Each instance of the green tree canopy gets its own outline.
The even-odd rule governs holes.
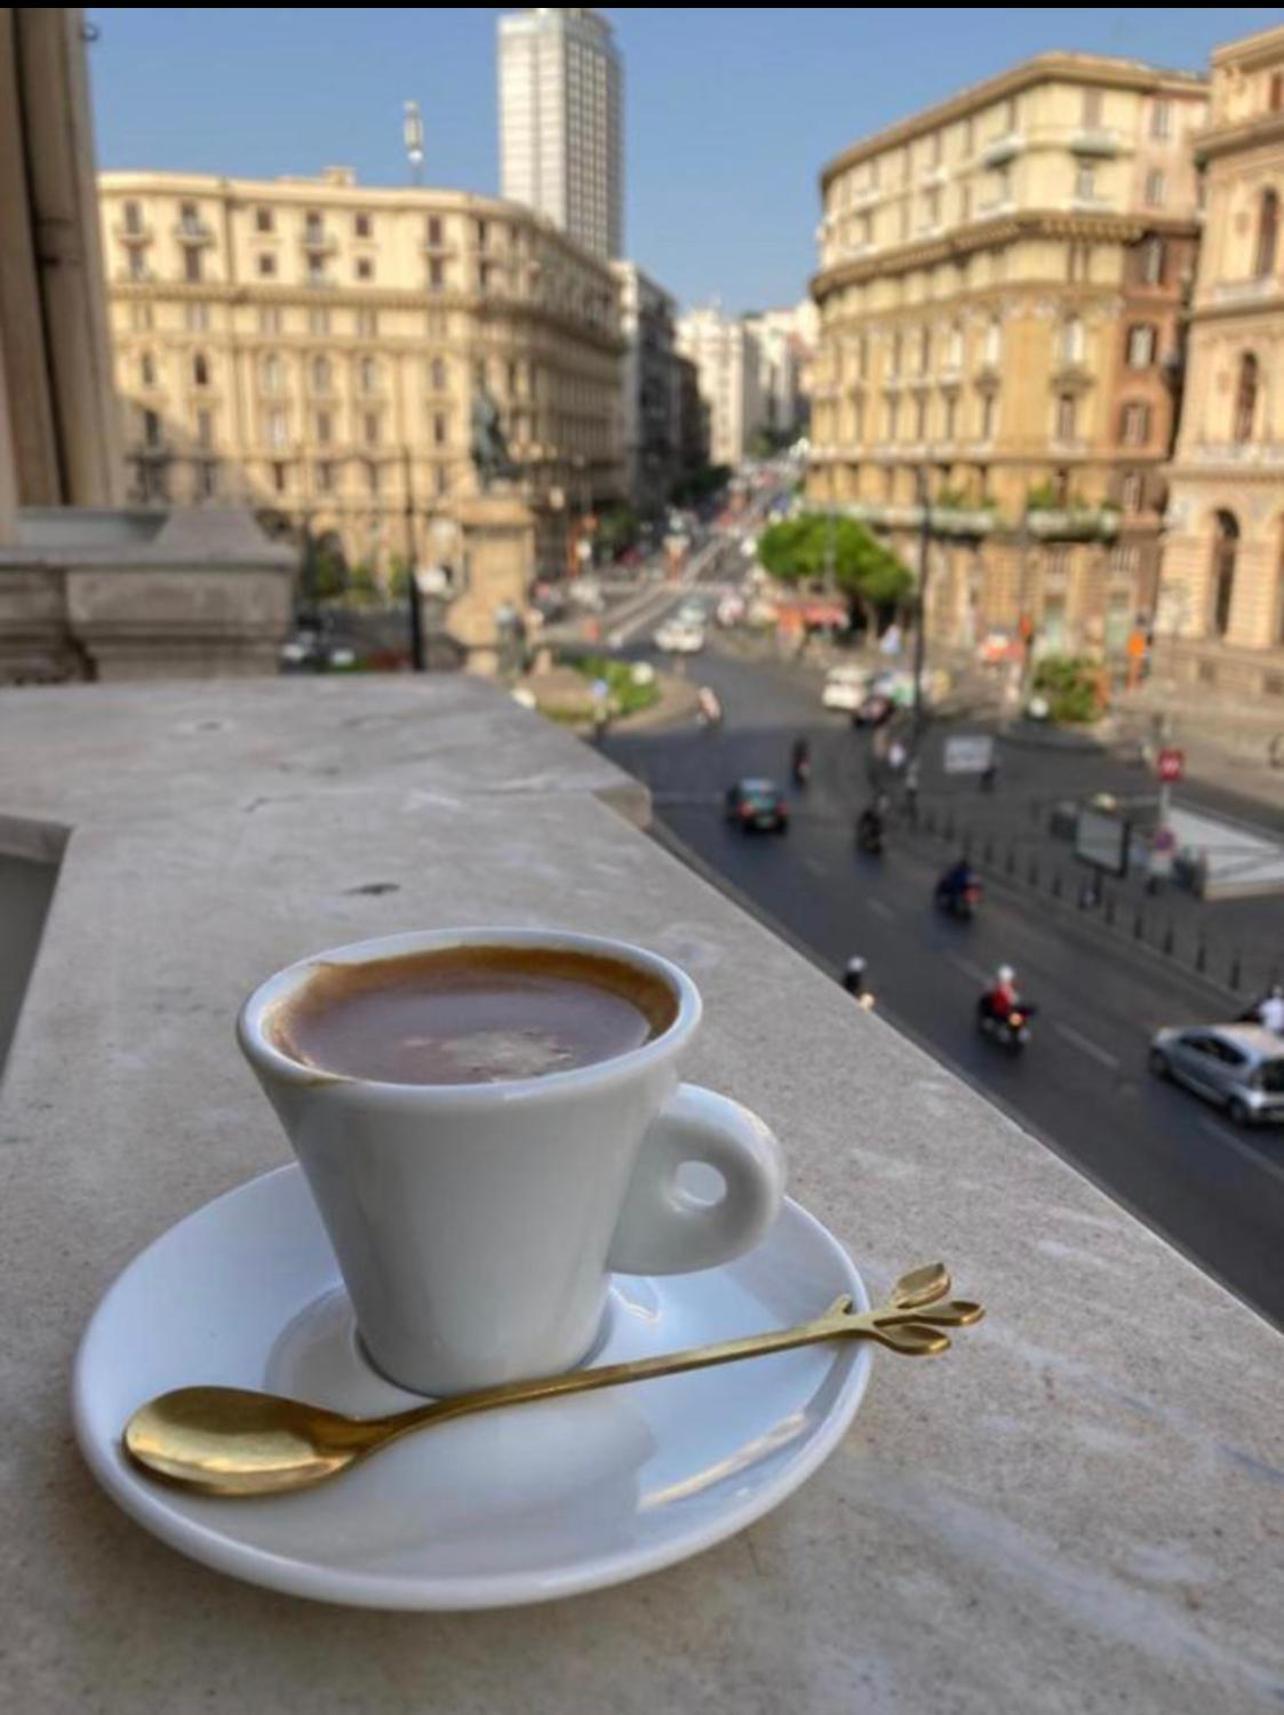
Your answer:
[[[786,582],[802,582],[821,578],[826,574],[832,543],[832,562],[835,582],[841,591],[867,610],[891,606],[906,599],[913,586],[912,576],[901,560],[857,520],[805,513],[772,525],[759,537],[757,552],[760,563],[774,576]]]

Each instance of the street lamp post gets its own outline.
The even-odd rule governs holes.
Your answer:
[[[911,757],[917,758],[921,743],[923,720],[923,680],[925,656],[926,591],[930,568],[930,543],[931,535],[929,466],[924,462],[918,469],[918,495],[920,510],[920,523],[913,676],[913,707]]]

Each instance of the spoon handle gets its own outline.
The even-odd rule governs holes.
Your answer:
[[[663,1377],[793,1349],[835,1338],[868,1338],[904,1355],[930,1355],[947,1349],[949,1338],[924,1324],[932,1319],[934,1311],[889,1304],[859,1314],[850,1310],[851,1299],[845,1295],[837,1299],[820,1317],[792,1328],[748,1336],[658,1356],[504,1384],[418,1407],[378,1421],[378,1444],[428,1425],[509,1405],[585,1393],[632,1382]],[[961,1313],[948,1318],[955,1325],[980,1317],[980,1307],[959,1305]]]

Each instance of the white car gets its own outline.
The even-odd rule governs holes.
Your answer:
[[[821,697],[824,708],[853,712],[860,707],[868,693],[871,674],[870,669],[850,663],[835,666],[828,672]]]
[[[705,646],[705,635],[703,626],[674,619],[665,623],[656,631],[654,640],[657,647],[667,653],[683,655],[699,654]]]

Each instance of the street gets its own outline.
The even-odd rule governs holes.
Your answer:
[[[659,830],[838,977],[849,954],[862,954],[879,1013],[988,1095],[1035,1135],[1262,1313],[1284,1325],[1284,1278],[1279,1241],[1284,1228],[1284,1128],[1241,1132],[1190,1093],[1155,1080],[1145,1068],[1149,1036],[1158,1025],[1208,1021],[1232,1010],[1180,969],[1101,933],[1092,934],[1013,889],[991,887],[973,924],[958,924],[932,909],[932,889],[949,849],[892,834],[882,859],[857,857],[852,838],[853,818],[866,798],[865,739],[843,716],[824,713],[813,688],[782,665],[749,663],[713,649],[685,669],[718,692],[726,713],[721,731],[679,730],[607,737],[606,752],[650,786]],[[804,730],[811,738],[814,776],[805,792],[793,791],[793,823],[786,836],[747,835],[724,819],[722,793],[739,775],[764,774],[787,783],[790,742]],[[1034,1039],[1022,1058],[1009,1058],[975,1032],[974,1003],[987,977],[1002,961],[1015,965],[1020,990],[1039,1007]],[[1048,797],[1051,767],[1045,757],[1030,764]],[[1246,902],[1205,908],[1243,918]]]

